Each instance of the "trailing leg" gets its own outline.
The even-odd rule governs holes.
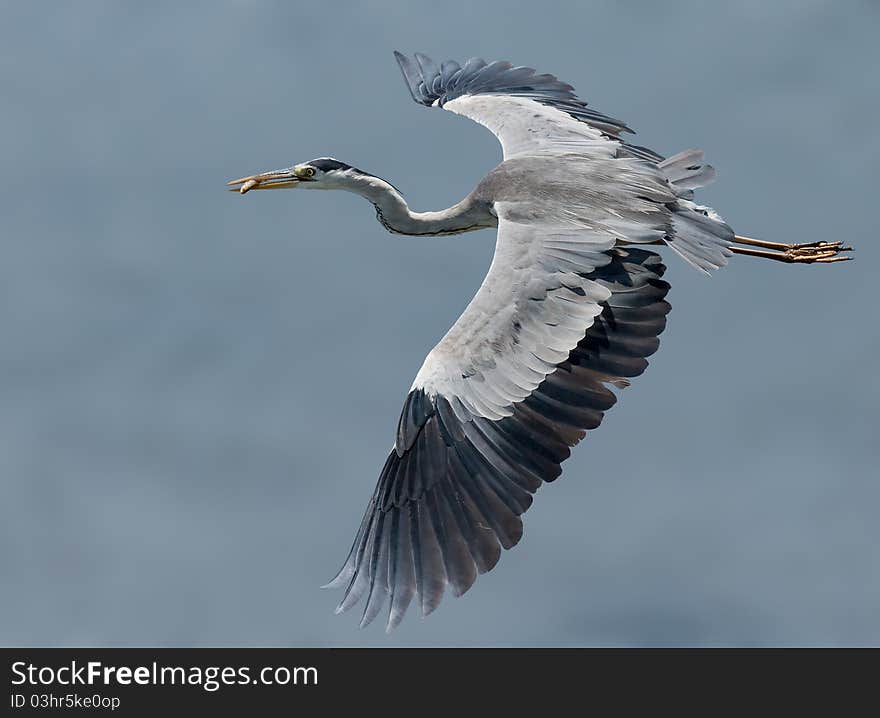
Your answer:
[[[748,246],[729,245],[729,249],[736,254],[764,258],[787,263],[827,263],[849,260],[853,257],[840,253],[852,251],[852,247],[842,245],[840,241],[831,242],[819,241],[795,244],[786,244],[761,240],[740,236],[735,236],[734,241],[739,244]]]

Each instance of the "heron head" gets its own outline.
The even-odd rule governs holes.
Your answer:
[[[354,176],[367,174],[358,169],[334,159],[325,157],[298,164],[288,168],[270,171],[241,178],[227,183],[231,190],[244,194],[251,190],[276,189],[299,187],[311,189],[333,189],[344,188]]]

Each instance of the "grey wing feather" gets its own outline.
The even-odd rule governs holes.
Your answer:
[[[677,191],[678,195],[687,199],[692,197],[692,190],[709,184],[714,181],[716,174],[712,166],[703,162],[703,151],[694,149],[689,149],[668,158],[659,163],[658,167]]]
[[[388,600],[387,630],[397,626],[414,597],[425,615],[436,609],[447,587],[457,596],[467,591],[478,575],[494,568],[502,548],[510,548],[520,540],[523,530],[521,516],[530,507],[533,494],[543,483],[557,478],[572,446],[600,424],[604,413],[617,401],[608,384],[622,387],[645,370],[648,358],[657,348],[670,306],[664,299],[670,286],[660,278],[666,269],[656,254],[639,249],[610,249],[608,263],[587,276],[610,293],[599,315],[572,351],[509,416],[496,420],[475,416],[463,421],[443,395],[428,396],[423,389],[413,389],[407,397],[401,416],[396,446],[389,455],[345,564],[329,586],[347,588],[337,611],[349,610],[361,597],[366,597],[362,626],[373,620]]]
[[[729,247],[734,238],[734,231],[709,207],[698,205],[692,201],[681,198],[672,205],[672,224],[665,238],[665,243],[690,264],[706,274],[727,264],[728,259],[734,254]]]
[[[617,137],[623,132],[633,132],[624,122],[589,108],[585,102],[576,97],[572,86],[549,74],[537,74],[534,69],[527,67],[514,67],[511,63],[498,61],[487,64],[482,58],[473,58],[467,61],[459,73],[446,73],[441,69],[444,65],[457,63],[442,63],[440,71],[434,62],[422,53],[415,53],[415,61],[395,50],[395,56],[414,100],[419,103],[428,106],[436,104],[441,107],[450,101],[466,95],[493,94],[528,98],[563,111],[578,120],[585,122],[611,136]],[[637,148],[657,160],[662,157],[643,148]]]

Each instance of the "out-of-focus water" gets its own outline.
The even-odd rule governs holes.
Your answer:
[[[28,3],[8,4],[0,30],[0,162],[4,178],[0,204],[0,642],[33,645],[410,645],[877,644],[880,640],[880,542],[878,464],[877,165],[880,158],[880,11],[872,2],[678,3],[275,3],[231,1],[201,4],[84,2],[51,10]],[[533,65],[573,83],[594,106],[640,130],[639,141],[667,154],[692,146],[705,148],[720,180],[701,195],[742,233],[784,241],[845,238],[857,246],[858,261],[830,267],[790,267],[740,259],[708,281],[670,255],[673,313],[660,352],[599,429],[577,448],[560,481],[541,490],[527,517],[525,539],[461,600],[448,599],[424,622],[412,615],[392,637],[332,611],[340,595],[319,590],[345,556],[392,438],[401,402],[425,354],[467,303],[490,262],[493,232],[424,241],[388,236],[360,198],[334,193],[254,193],[243,199],[223,191],[226,179],[329,154],[393,180],[417,209],[437,209],[458,201],[501,156],[493,137],[475,124],[412,104],[390,53],[395,48],[460,59],[475,55]]]

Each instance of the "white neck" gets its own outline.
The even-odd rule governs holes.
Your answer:
[[[380,178],[365,174],[346,172],[335,185],[336,188],[359,194],[369,200],[376,208],[377,218],[390,232],[407,235],[442,235],[457,234],[478,229],[497,226],[497,219],[484,204],[473,201],[470,196],[448,209],[432,212],[412,212],[401,194],[389,183]]]

